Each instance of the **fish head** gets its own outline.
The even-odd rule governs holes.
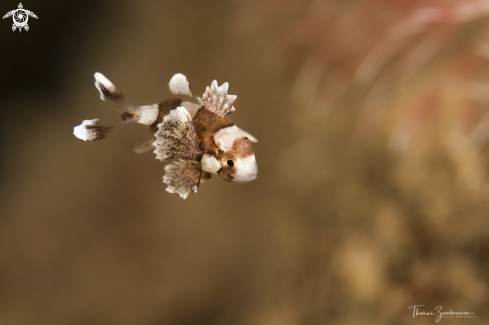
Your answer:
[[[258,170],[255,155],[252,148],[250,140],[246,137],[241,137],[234,140],[231,150],[222,152],[218,158],[221,167],[217,173],[220,177],[227,181],[237,183],[242,183],[251,181],[257,178]]]

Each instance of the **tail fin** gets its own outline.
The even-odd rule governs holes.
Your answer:
[[[113,126],[105,125],[98,124],[98,119],[91,120],[84,120],[81,125],[74,128],[74,135],[78,138],[85,141],[96,141],[104,139],[114,128]]]
[[[116,88],[114,84],[101,73],[98,72],[94,74],[96,87],[100,93],[100,98],[105,101],[107,99],[114,102],[119,105],[120,105],[123,111],[121,117],[124,124],[137,123],[145,125],[150,125],[155,122],[159,112],[159,108],[157,104],[142,106],[131,106],[122,93]]]
[[[159,108],[158,104],[143,106],[131,106],[122,93],[117,89],[113,83],[102,74],[98,72],[94,74],[95,80],[95,86],[99,91],[101,99],[111,101],[117,104],[120,115],[120,119],[114,123],[108,124],[100,124],[98,119],[90,120],[86,120],[80,125],[74,128],[74,135],[78,138],[85,141],[95,141],[103,139],[112,131],[120,128],[125,125],[133,123],[137,123],[145,125],[152,125],[157,119],[159,112]]]
[[[81,125],[75,127],[73,133],[78,138],[85,141],[97,141],[106,138],[113,130],[117,129],[126,124],[131,123],[134,116],[128,109],[129,105],[122,93],[116,88],[114,84],[101,73],[98,72],[94,74],[95,80],[95,86],[99,91],[101,100],[108,100],[107,99],[117,104],[119,112],[122,112],[119,120],[112,120],[112,123],[100,123],[98,119],[88,120],[84,120]]]
[[[100,94],[100,98],[105,101],[107,99],[111,100],[118,104],[127,104],[126,100],[122,93],[117,89],[113,83],[102,74],[98,72],[94,73],[95,81],[95,87],[99,90]]]

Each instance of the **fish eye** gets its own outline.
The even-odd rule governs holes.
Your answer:
[[[231,167],[235,166],[234,165],[234,161],[232,160],[227,160],[227,165]]]

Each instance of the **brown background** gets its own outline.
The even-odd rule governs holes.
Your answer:
[[[435,1],[232,1],[216,0],[71,2],[53,1],[22,2],[40,18],[29,18],[30,31],[11,32],[11,18],[0,21],[0,84],[1,136],[0,231],[0,325],[43,324],[251,324],[256,325],[331,324],[432,324],[435,317],[419,316],[414,319],[408,307],[422,304],[427,312],[442,304],[444,310],[476,312],[476,319],[442,319],[447,324],[486,324],[489,318],[489,193],[487,183],[489,152],[484,143],[476,145],[467,137],[484,118],[487,108],[484,101],[475,103],[468,96],[472,85],[486,82],[487,63],[472,51],[483,42],[487,23],[486,15],[472,21],[443,21],[426,25],[422,34],[402,38],[396,53],[388,55],[378,76],[364,84],[354,76],[360,65],[396,25],[424,6],[447,6]],[[233,185],[215,177],[186,200],[165,192],[163,165],[150,153],[138,155],[131,149],[151,136],[143,126],[131,126],[103,141],[89,144],[73,137],[73,128],[85,119],[114,117],[115,113],[102,102],[93,84],[96,70],[108,76],[133,104],[151,104],[170,97],[166,84],[177,71],[187,75],[194,93],[201,94],[213,79],[230,82],[230,93],[239,95],[231,120],[260,140],[254,147],[260,169],[257,181]],[[410,59],[411,49],[419,49],[415,68],[401,64]],[[17,8],[18,2],[2,1],[1,14]],[[374,92],[375,106],[381,111],[367,108]],[[450,1],[457,7],[471,1]],[[410,146],[402,146],[407,136]]]

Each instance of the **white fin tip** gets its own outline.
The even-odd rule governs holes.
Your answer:
[[[122,104],[124,101],[124,97],[122,93],[117,89],[113,83],[102,74],[98,72],[94,73],[95,81],[95,85],[98,90],[100,94],[100,98],[105,101],[107,99],[111,100],[117,103]]]
[[[95,141],[100,140],[106,137],[107,135],[113,128],[112,126],[103,126],[97,124],[98,119],[91,120],[84,120],[81,125],[74,128],[73,134],[78,138],[84,141]]]
[[[190,88],[189,83],[185,75],[184,75],[180,73],[174,75],[171,79],[169,83],[169,87],[171,92],[176,95],[180,95],[181,94],[186,95],[192,97],[192,92]]]

